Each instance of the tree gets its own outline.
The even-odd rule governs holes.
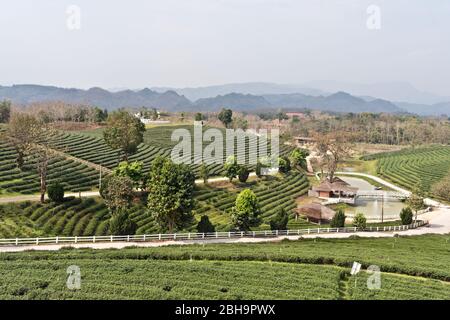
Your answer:
[[[137,227],[136,223],[130,219],[128,214],[125,209],[119,209],[118,211],[113,213],[109,221],[109,233],[112,235],[131,235],[135,234]]]
[[[195,121],[201,121],[203,120],[203,116],[202,113],[199,112],[195,114]]]
[[[113,170],[113,174],[117,176],[126,177],[130,178],[133,182],[134,187],[137,188],[144,188],[146,187],[145,182],[145,177],[143,171],[143,162],[139,161],[136,161],[131,163],[125,162],[121,162],[118,167]]]
[[[343,131],[336,131],[331,133],[325,134],[320,133],[316,134],[316,147],[318,154],[322,159],[323,163],[326,165],[329,180],[332,182],[334,181],[334,175],[337,170],[339,163],[346,157],[350,154],[352,144],[353,136]]]
[[[119,151],[119,158],[122,151],[123,155],[122,160],[128,161],[128,156],[136,152],[139,145],[143,140],[143,134],[145,131],[145,125],[137,118],[122,109],[109,115],[107,122],[107,127],[103,133],[104,140],[108,146]]]
[[[238,173],[238,178],[240,182],[245,183],[248,179],[250,173],[249,169],[245,166],[239,166]]]
[[[222,123],[225,127],[225,128],[229,128],[229,127],[233,120],[232,119],[232,115],[233,113],[231,109],[227,109],[223,108],[220,112],[218,116],[218,118]]]
[[[208,216],[207,215],[203,215],[197,225],[197,232],[200,233],[208,233],[215,232],[215,228],[213,224],[210,221]]]
[[[263,167],[260,161],[258,159],[255,169],[255,173],[259,179],[260,178],[262,177],[262,169]]]
[[[419,180],[413,190],[407,201],[408,206],[415,212],[415,221],[417,221],[418,211],[424,208],[425,204],[424,203],[424,196],[425,194],[422,186],[420,180]]]
[[[152,163],[147,182],[147,187],[149,192],[147,204],[153,216],[161,228],[166,228],[170,233],[176,228],[182,226],[188,219],[192,218],[191,212],[194,205],[193,195],[195,184],[195,176],[192,172],[189,167],[183,164],[175,164],[169,159],[158,156]]]
[[[438,182],[433,185],[431,189],[431,192],[438,197],[443,199],[447,201],[450,201],[450,175],[447,175],[445,178]]]
[[[333,217],[330,223],[330,227],[335,228],[340,228],[345,227],[345,222],[346,218],[345,214],[343,210],[339,209]]]
[[[110,175],[103,180],[100,192],[101,197],[104,199],[106,205],[109,209],[112,214],[121,210],[126,210],[130,205],[134,196],[133,187],[133,181],[128,177],[122,176]]]
[[[309,152],[308,151],[304,149],[300,149],[296,148],[291,152],[290,157],[291,162],[292,166],[302,168],[300,169],[307,170],[307,163],[306,158],[309,154]]]
[[[247,130],[248,128],[248,121],[245,119],[238,117],[240,118],[234,118],[232,124],[234,129],[238,129]]]
[[[227,160],[224,166],[225,174],[226,177],[228,177],[230,182],[239,174],[240,167],[237,163],[236,157],[232,156],[230,156]]]
[[[17,155],[16,160],[17,167],[22,171],[25,162],[25,158],[31,151],[34,145],[38,140],[41,135],[40,133],[41,131],[42,123],[38,121],[35,117],[29,114],[21,113],[14,113],[11,118],[10,123],[5,134],[5,138],[11,142],[14,146]]]
[[[281,207],[281,208],[277,213],[275,217],[270,221],[270,224],[271,230],[287,230],[287,226],[289,218],[288,214],[287,213],[283,207]]]
[[[355,228],[356,226],[358,230],[364,230],[366,227],[366,218],[363,213],[358,213],[354,216],[353,221],[353,225]]]
[[[278,171],[282,173],[288,173],[291,169],[291,165],[290,160],[286,157],[279,157],[278,160],[278,167],[279,167]]]
[[[209,170],[206,164],[204,163],[203,162],[200,168],[200,175],[203,180],[204,184],[207,184],[209,176]]]
[[[400,213],[400,217],[402,222],[402,225],[408,225],[412,223],[413,219],[413,213],[410,207],[405,207],[407,208],[403,208]]]
[[[64,192],[65,194],[64,186],[58,182],[52,184],[48,187],[48,191],[47,191],[49,199],[54,202],[59,203],[63,202],[64,198]]]
[[[0,102],[0,123],[8,123],[10,119],[11,111],[11,102],[6,100]]]
[[[260,211],[259,204],[256,196],[252,190],[248,189],[244,189],[238,196],[235,202],[235,206],[233,207],[232,212],[231,219],[234,226],[238,229],[242,231],[246,231],[250,230],[250,227],[255,226],[260,222],[258,218]]]

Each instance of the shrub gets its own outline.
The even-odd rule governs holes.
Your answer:
[[[272,230],[287,230],[288,219],[289,219],[288,215],[284,208],[281,208],[278,212],[276,216],[270,222],[271,231]]]
[[[278,160],[279,172],[284,173],[288,173],[291,169],[291,165],[290,160],[286,157],[280,157]]]
[[[250,171],[249,171],[247,167],[241,165],[238,171],[238,178],[240,182],[245,183],[247,180],[249,176]]]
[[[129,218],[128,213],[124,210],[120,210],[115,213],[114,213],[110,219],[109,226],[109,231],[111,235],[131,235],[135,234],[137,227],[137,225]]]
[[[52,202],[60,203],[61,202],[64,200],[64,189],[63,185],[58,182],[57,183],[51,184],[48,188],[48,196]]]
[[[413,219],[413,213],[410,207],[405,207],[407,208],[403,208],[400,213],[400,217],[403,225],[408,225],[412,223]]]
[[[330,223],[330,226],[333,228],[341,228],[345,226],[345,221],[346,217],[344,211],[340,209],[339,209],[333,217]]]
[[[353,221],[353,226],[356,227],[360,230],[362,230],[366,228],[366,218],[363,213],[358,213],[354,216]]]
[[[200,233],[206,233],[215,232],[215,228],[213,224],[210,221],[208,216],[207,215],[203,215],[197,225],[197,231]]]

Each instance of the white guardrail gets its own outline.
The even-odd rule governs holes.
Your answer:
[[[28,245],[53,244],[73,244],[82,243],[115,242],[138,242],[178,240],[204,240],[213,239],[265,237],[289,236],[315,234],[334,233],[352,233],[360,231],[373,232],[380,232],[403,231],[420,227],[428,224],[428,221],[419,221],[408,225],[376,227],[368,227],[361,231],[357,227],[334,228],[315,228],[291,230],[278,230],[226,232],[198,233],[153,234],[133,235],[88,236],[63,236],[49,237],[27,238],[20,238],[0,239],[0,246],[5,245],[13,246]]]

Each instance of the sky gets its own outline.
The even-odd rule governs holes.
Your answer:
[[[99,86],[105,88],[139,88],[156,86],[191,87],[254,81],[296,84],[325,80],[359,83],[406,81],[422,90],[450,97],[450,1],[446,0],[256,0],[113,0],[15,0],[0,2],[0,85],[29,83],[84,88]]]

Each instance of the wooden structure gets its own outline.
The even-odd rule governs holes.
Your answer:
[[[309,191],[309,196],[312,196],[324,199],[335,198],[346,198],[353,199],[357,196],[358,188],[354,187],[351,187],[348,183],[337,177],[334,177],[333,181],[330,181],[328,178],[323,180],[318,186],[314,186],[310,192]]]
[[[322,222],[326,223],[330,221],[333,217],[335,215],[335,211],[319,203],[312,203],[306,204],[301,206],[296,209],[297,216],[305,216],[307,220],[316,223],[321,224]]]

